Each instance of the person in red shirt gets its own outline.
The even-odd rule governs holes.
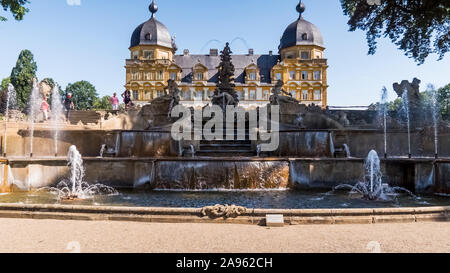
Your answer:
[[[113,110],[116,111],[119,109],[119,100],[117,96],[117,93],[114,93],[110,100],[112,107]]]
[[[41,106],[41,110],[44,116],[44,121],[48,120],[49,118],[48,114],[49,116],[50,107],[47,101],[47,96],[44,96]]]

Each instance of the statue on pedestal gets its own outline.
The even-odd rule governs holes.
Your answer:
[[[270,104],[273,105],[279,105],[283,103],[292,103],[299,104],[299,101],[292,97],[292,95],[282,89],[283,85],[284,85],[283,81],[279,80],[276,84],[274,88],[272,90],[272,94],[273,94],[270,98]]]

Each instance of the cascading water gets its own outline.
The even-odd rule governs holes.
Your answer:
[[[257,146],[257,157],[260,157],[262,146],[263,145],[259,144]]]
[[[9,118],[9,111],[10,109],[14,109],[16,105],[16,92],[13,85],[9,83],[7,93],[7,100],[5,112],[5,123],[4,134],[3,153],[4,157],[6,157],[7,151],[7,133]]]
[[[390,200],[393,195],[395,197],[397,192],[404,192],[412,196],[415,195],[408,190],[400,187],[390,187],[389,185],[382,182],[382,176],[380,161],[379,157],[376,151],[372,150],[368,155],[365,161],[365,169],[364,182],[360,182],[355,185],[351,185],[345,184],[337,186],[334,190],[350,189],[350,194],[361,194],[365,199],[372,200],[379,200],[386,201]]]
[[[409,91],[405,90],[402,96],[403,107],[403,111],[406,117],[408,134],[408,157],[410,158],[412,157],[411,146],[411,127],[410,112],[410,108],[408,96],[408,92]]]
[[[192,157],[195,157],[195,149],[193,145],[192,144],[190,145],[191,153]]]
[[[59,86],[55,84],[52,91],[52,99],[51,103],[52,107],[51,110],[51,114],[52,126],[54,130],[54,147],[55,157],[58,156],[58,143],[60,128],[61,122],[61,118],[63,115],[63,111],[64,111],[61,99],[59,92]]]
[[[432,107],[432,113],[434,129],[434,136],[435,152],[435,156],[436,160],[439,156],[438,141],[439,113],[439,108],[438,104],[437,93],[435,90],[435,88],[431,87],[432,89],[431,93]]]
[[[383,87],[382,91],[381,100],[381,110],[383,114],[383,119],[384,137],[384,157],[387,158],[387,121],[388,101],[388,92],[386,87]]]
[[[30,142],[30,157],[33,157],[33,142],[34,138],[35,120],[38,110],[40,107],[40,102],[39,100],[40,94],[38,83],[36,78],[34,78],[33,81],[33,85],[29,100],[29,114]]]
[[[43,188],[59,195],[57,199],[64,200],[87,199],[96,195],[115,195],[119,193],[113,188],[100,184],[91,185],[84,181],[85,171],[83,164],[82,156],[77,149],[76,146],[72,145],[69,150],[68,155],[68,166],[70,166],[70,179],[61,181],[56,187],[48,188]]]

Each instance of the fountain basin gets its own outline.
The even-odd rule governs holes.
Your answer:
[[[242,224],[265,225],[265,218],[267,214],[284,214],[285,224],[289,225],[312,224],[367,224],[408,222],[410,223],[428,221],[450,221],[450,207],[389,208],[371,209],[259,209],[248,209],[236,217],[226,218],[211,218],[207,216],[203,216],[201,208],[160,208],[138,207],[107,207],[85,206],[49,205],[0,204],[0,217],[5,218],[57,219],[62,220],[95,220],[153,222],[176,223],[225,223]]]
[[[178,190],[253,189],[313,189],[330,190],[340,184],[355,184],[363,180],[364,172],[364,159],[353,158],[349,159],[311,158],[196,158],[98,158],[89,157],[83,158],[86,170],[85,180],[92,184],[100,183],[120,189],[129,189],[140,188]],[[414,159],[401,158],[381,160],[381,168],[387,183],[392,186],[403,187],[419,194],[450,193],[450,159]],[[13,158],[8,160],[17,188],[24,190],[35,189],[53,185],[69,175],[66,158]]]

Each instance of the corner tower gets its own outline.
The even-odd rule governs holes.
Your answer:
[[[173,63],[173,57],[177,49],[175,42],[166,26],[155,18],[158,8],[154,0],[153,0],[149,7],[151,18],[137,27],[134,31],[131,38],[129,50],[130,50],[130,58],[126,60],[126,83],[125,88],[132,91],[134,101],[147,102],[161,95],[168,79],[172,78],[176,81],[181,73],[181,69]]]
[[[282,80],[285,84],[284,88],[300,101],[305,104],[314,104],[323,107],[327,107],[327,91],[328,87],[327,82],[327,59],[323,58],[325,49],[323,37],[318,27],[304,19],[303,15],[306,9],[305,4],[300,0],[296,8],[299,14],[298,19],[289,25],[284,32],[280,41],[279,50],[281,62],[274,67],[272,71],[272,80]]]

